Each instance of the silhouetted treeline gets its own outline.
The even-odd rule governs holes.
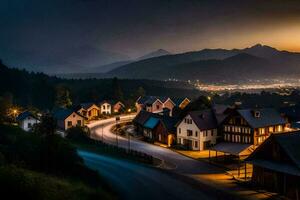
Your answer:
[[[81,102],[96,102],[105,99],[117,99],[116,95],[119,95],[119,100],[124,100],[126,104],[133,105],[136,99],[140,95],[141,91],[146,91],[142,94],[153,95],[158,95],[175,97],[182,96],[186,96],[191,98],[199,96],[200,91],[188,89],[179,85],[177,85],[180,89],[169,83],[161,81],[139,80],[120,80],[115,78],[113,79],[88,79],[82,80],[63,79],[55,77],[51,77],[42,73],[31,73],[24,70],[7,68],[0,60],[0,95],[9,94],[13,99],[13,103],[18,105],[27,107],[30,106],[45,110],[46,109],[52,109],[57,101],[58,89],[63,87],[64,89],[68,90],[71,101],[74,105]]]

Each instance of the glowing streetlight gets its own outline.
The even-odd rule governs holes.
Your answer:
[[[130,107],[128,110],[129,114],[131,111]]]
[[[211,97],[209,96],[206,98],[210,101],[211,101]]]

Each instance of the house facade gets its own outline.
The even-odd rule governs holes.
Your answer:
[[[100,116],[100,109],[96,104],[92,103],[82,103],[84,104],[80,104],[80,108],[76,111],[85,117],[89,120],[96,119]]]
[[[246,144],[251,144],[255,146],[259,145],[272,134],[275,134],[284,132],[288,125],[284,118],[274,109],[269,108],[257,109],[241,109],[231,108],[225,111],[228,115],[227,116],[222,123],[223,138],[225,142],[239,143]]]
[[[85,122],[86,118],[80,114],[72,110],[68,109],[59,109],[55,111],[53,115],[56,120],[57,120],[57,125],[59,129],[66,130],[72,127],[79,126],[83,127],[85,124]]]
[[[167,98],[160,101],[163,101],[163,108],[166,108],[170,110],[171,111],[172,111],[176,104],[173,102],[171,98]]]
[[[112,107],[111,103],[110,103],[107,101],[102,101],[99,105],[101,114],[105,114],[110,115],[112,112]]]
[[[112,111],[115,113],[119,113],[125,110],[125,105],[120,101],[115,102],[117,103],[112,103]]]
[[[183,119],[177,126],[177,143],[184,146],[188,149],[201,151],[207,149],[216,144],[217,136],[218,138],[217,131],[217,123],[211,110],[207,110],[203,111],[196,111],[188,113]]]
[[[20,128],[21,128],[25,131],[30,131],[34,125],[40,122],[31,112],[27,111],[24,112],[18,115],[18,117],[16,119]]]
[[[174,142],[176,139],[176,128],[175,126],[178,121],[176,118],[171,117],[154,113],[147,112],[142,110],[136,117],[133,121],[134,124],[138,133],[142,135],[147,141],[152,142],[158,142],[164,144],[165,144],[170,147]]]
[[[282,134],[273,134],[254,151],[245,161],[253,165],[252,179],[252,183],[256,186],[274,192],[282,194],[286,196],[291,199],[299,199],[300,187],[300,143],[300,131],[290,133]]]

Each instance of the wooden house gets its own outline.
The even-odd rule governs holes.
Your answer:
[[[175,126],[178,121],[178,119],[165,115],[153,113],[141,110],[138,114],[133,121],[134,124],[139,134],[143,135],[146,140],[152,142],[157,142],[165,144],[168,146],[172,145],[176,138],[176,128]]]
[[[83,103],[81,104],[77,107],[76,111],[89,120],[96,119],[100,116],[100,109],[96,104],[92,103]]]
[[[227,117],[223,120],[222,124],[223,138],[225,142],[252,144],[255,146],[259,145],[272,134],[275,134],[284,132],[287,125],[286,120],[276,110],[271,108],[251,109],[246,109],[230,108],[225,111]]]
[[[300,131],[283,134],[273,134],[254,151],[246,160],[246,162],[251,163],[253,167],[252,181],[255,186],[260,187],[275,192],[285,195],[291,199],[300,200],[300,132]]]

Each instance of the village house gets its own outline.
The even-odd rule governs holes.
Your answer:
[[[76,111],[85,117],[89,120],[96,119],[100,116],[100,109],[96,104],[92,103],[84,103],[80,104],[77,108]]]
[[[99,103],[99,105],[101,114],[110,115],[112,112],[112,106],[110,102],[105,100]]]
[[[254,151],[246,160],[246,162],[253,164],[252,183],[256,186],[258,186],[268,190],[282,194],[292,199],[299,200],[300,198],[300,140],[300,132],[300,131],[282,134],[273,134]]]
[[[280,133],[284,132],[288,125],[287,121],[274,109],[270,108],[240,109],[234,108],[230,108],[225,111],[228,115],[222,124],[222,127],[224,135],[224,141],[228,142],[239,143],[252,144],[256,146],[260,145],[264,140],[272,134]]]
[[[163,102],[158,98],[154,96],[144,96],[146,97],[141,97],[137,100],[136,105],[137,112],[140,112],[142,110],[146,110],[148,112],[156,113],[164,111],[163,110]]]
[[[17,117],[16,119],[18,123],[19,126],[25,131],[30,131],[34,125],[40,122],[37,117],[34,116],[31,112],[27,111],[20,113]]]
[[[143,135],[146,140],[152,142],[156,142],[160,143],[165,144],[168,146],[172,145],[176,138],[176,128],[175,126],[178,121],[178,119],[165,115],[153,113],[141,110],[138,114],[133,121],[134,124],[138,133],[138,134]]]
[[[286,132],[289,130],[287,121],[274,109],[270,108],[241,109],[235,106],[227,109],[224,112],[224,116],[226,116],[222,121],[219,130],[222,131],[222,141],[211,149],[217,152],[221,152],[239,157],[247,157],[252,152],[271,135]]]
[[[171,98],[167,97],[163,97],[159,98],[163,104],[163,108],[169,109],[171,112],[173,109],[176,105],[172,100]]]
[[[184,146],[188,149],[201,151],[207,149],[216,144],[217,136],[218,138],[217,132],[217,128],[218,128],[216,119],[215,119],[213,111],[209,109],[202,111],[194,111],[189,113],[178,123],[177,128],[177,143]]]
[[[183,109],[186,105],[190,103],[190,100],[187,98],[178,98],[174,100],[172,98],[166,97],[148,96],[144,96],[146,97],[139,97],[137,101],[136,102],[136,106],[137,112],[140,112],[141,110],[145,110],[149,112],[156,113],[163,112],[165,108],[166,109],[170,110],[170,114],[172,114],[172,110],[176,107]]]
[[[66,130],[72,127],[78,126],[82,126],[81,127],[85,125],[85,121],[87,118],[80,114],[70,109],[66,109],[60,108],[61,109],[57,109],[53,114],[53,116],[57,121],[57,125],[59,129]]]
[[[113,113],[120,113],[124,111],[125,111],[125,105],[120,101],[114,102],[116,101],[111,101],[112,109]]]

